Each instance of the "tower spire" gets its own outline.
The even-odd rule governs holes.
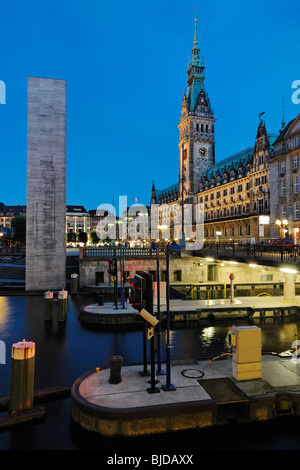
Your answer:
[[[200,181],[210,167],[215,165],[214,116],[204,84],[205,80],[205,69],[203,55],[200,59],[200,49],[198,43],[197,16],[194,21],[194,37],[192,53],[192,58],[187,71],[187,93],[183,96],[179,127],[179,193],[182,198],[182,210],[184,204],[189,197],[193,197],[198,192]],[[187,136],[187,129],[191,129],[190,130]]]
[[[205,68],[203,54],[202,55],[202,61],[200,58],[200,49],[198,45],[197,24],[197,17],[195,17],[194,23],[195,21],[194,39],[192,53],[192,59],[189,64],[187,72],[188,76],[187,82],[188,84],[187,98],[187,102],[188,110],[194,112],[197,102],[200,93],[204,94],[206,103],[210,109],[210,107],[204,83],[205,79]],[[211,109],[208,110],[211,111]]]
[[[197,17],[195,17],[195,26],[194,41],[194,46],[197,46],[198,42],[197,35]]]
[[[157,203],[156,194],[155,186],[154,181],[152,181],[152,185],[151,198],[151,204],[155,204]]]
[[[195,24],[194,41],[194,45],[192,51],[193,56],[192,60],[192,64],[195,65],[200,65],[199,56],[199,54],[200,50],[198,46],[197,29],[197,18],[195,17]]]

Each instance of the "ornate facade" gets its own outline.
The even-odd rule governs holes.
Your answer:
[[[292,120],[285,126],[283,121],[283,127],[278,137],[274,143],[274,150],[271,156],[270,163],[270,182],[271,188],[276,188],[271,193],[271,215],[272,233],[276,236],[280,235],[278,228],[275,223],[276,219],[282,220],[287,219],[288,223],[286,227],[286,235],[293,238],[295,243],[299,245],[300,213],[299,183],[300,173],[299,175],[300,154],[300,113],[296,118]]]
[[[269,227],[270,201],[270,176],[269,159],[275,137],[267,134],[265,123],[260,119],[256,137],[255,146],[242,151],[210,168],[201,179],[199,184],[198,203],[204,203],[204,216],[205,222],[204,237],[208,240],[220,240],[250,241],[251,239],[264,240],[270,237]]]

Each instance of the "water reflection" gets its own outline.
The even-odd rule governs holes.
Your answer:
[[[8,352],[13,343],[24,338],[36,342],[35,383],[36,390],[54,386],[70,386],[82,374],[97,367],[103,367],[109,364],[110,356],[116,354],[123,356],[124,364],[143,363],[143,332],[140,326],[126,326],[122,325],[106,328],[81,322],[77,317],[80,306],[96,302],[97,298],[85,296],[68,296],[68,315],[67,322],[62,324],[57,321],[57,313],[55,308],[52,322],[44,322],[44,300],[42,296],[28,297],[0,297],[0,340],[5,339],[6,348]],[[101,449],[109,447],[114,450],[128,447],[128,441],[122,440],[115,441],[88,435],[70,421],[70,404],[67,399],[47,404],[47,418],[45,424],[28,428],[26,432],[16,430],[12,432],[0,434],[0,449],[6,449]],[[230,351],[228,340],[228,334],[232,326],[245,326],[250,323],[246,320],[224,321],[210,321],[202,320],[198,322],[182,323],[173,323],[170,333],[171,353],[171,360],[185,360],[207,358],[212,358]],[[294,328],[299,325],[299,317],[252,319],[252,324],[262,328],[262,352],[274,352],[281,353],[290,349],[294,338]],[[132,448],[137,449],[136,442],[146,443],[149,450],[149,442],[155,443],[155,448],[161,444],[161,450],[165,451],[168,444],[173,450],[175,440],[179,445],[192,446],[195,438],[195,448],[199,449],[199,445],[203,445],[203,432],[189,433],[189,439],[183,433],[173,436],[168,442],[168,437],[155,437],[132,441]],[[7,353],[7,364],[0,364],[0,397],[10,395],[10,355]],[[166,330],[162,328],[162,360],[165,360]],[[216,446],[216,440],[207,441]],[[255,434],[251,434],[249,438],[254,438]]]
[[[300,318],[295,316],[275,318],[269,317],[250,319],[241,319],[209,322],[205,320],[188,324],[172,324],[173,328],[170,333],[172,349],[171,354],[172,359],[198,359],[216,356],[223,353],[227,353],[231,351],[229,340],[230,329],[235,326],[259,326],[262,330],[262,352],[266,353],[271,352],[282,354],[290,354],[294,351],[292,345],[295,338],[295,326],[299,332],[300,324]]]
[[[291,351],[293,341],[294,341],[295,328],[299,323],[299,316],[288,316],[290,317],[273,318],[255,319],[254,324],[262,329],[262,348],[263,352],[271,352],[282,353],[287,351]]]
[[[187,360],[205,358],[220,354],[229,351],[230,347],[228,341],[228,335],[230,330],[230,326],[224,326],[220,324],[214,326],[196,322],[192,325],[187,326],[180,328],[171,330],[170,333],[171,355],[171,359],[175,360],[182,359],[180,360],[189,359]]]
[[[211,326],[204,328],[202,332],[198,337],[204,346],[206,347],[212,344],[213,338],[214,340],[215,331],[215,327]]]
[[[10,313],[11,311],[9,302],[7,297],[1,297],[0,295],[0,339],[4,341],[5,339],[6,331],[8,323],[10,319]]]

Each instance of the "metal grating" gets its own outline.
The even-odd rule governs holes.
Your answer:
[[[205,390],[217,404],[243,403],[250,401],[248,397],[228,378],[217,378],[213,379],[207,379],[205,380],[201,379],[197,381]]]

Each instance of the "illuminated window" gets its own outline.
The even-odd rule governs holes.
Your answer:
[[[299,190],[299,177],[298,175],[293,177],[293,192],[294,194],[298,194]]]
[[[299,202],[295,202],[293,205],[293,212],[295,222],[297,220],[299,220]]]
[[[286,196],[286,182],[284,178],[282,181],[281,179],[281,196]]]

